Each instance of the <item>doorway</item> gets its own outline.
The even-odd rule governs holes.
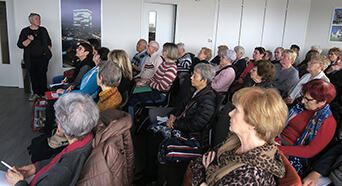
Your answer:
[[[176,9],[177,9],[176,5],[170,4],[144,3],[143,17],[142,24],[142,38],[149,42],[150,41],[157,41],[161,45],[167,42],[175,42],[175,35]]]

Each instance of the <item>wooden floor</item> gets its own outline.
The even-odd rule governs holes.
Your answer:
[[[30,158],[27,151],[27,147],[30,143],[32,138],[33,138],[41,134],[38,132],[33,132],[30,126],[32,118],[32,107],[33,103],[28,101],[28,95],[24,93],[24,89],[4,87],[0,87],[0,160],[4,161],[11,165],[21,166],[30,163]],[[0,170],[7,170],[7,168],[0,164]]]

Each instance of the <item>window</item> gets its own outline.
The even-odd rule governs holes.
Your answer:
[[[148,39],[149,41],[147,42],[154,41],[155,41],[156,37],[156,28],[157,16],[157,12],[155,11],[150,11],[149,14],[149,39]]]

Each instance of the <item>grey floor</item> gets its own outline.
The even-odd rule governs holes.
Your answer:
[[[24,89],[4,87],[0,87],[0,160],[4,161],[11,165],[22,166],[30,163],[30,158],[28,153],[26,149],[30,143],[32,138],[33,138],[41,134],[38,132],[33,132],[30,125],[32,118],[32,107],[33,103],[28,101],[28,95],[24,93]],[[7,170],[7,168],[0,164],[0,170]]]

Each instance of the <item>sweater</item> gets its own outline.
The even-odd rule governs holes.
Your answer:
[[[98,107],[100,112],[106,110],[110,108],[116,108],[121,104],[122,100],[121,94],[119,92],[117,87],[113,87],[109,89],[101,92],[99,94],[99,100],[97,104]]]
[[[187,53],[182,56],[183,57],[178,58],[176,62],[177,66],[177,71],[180,72],[189,72],[191,67],[192,62],[191,55],[190,53]]]
[[[151,79],[157,70],[159,66],[163,61],[158,52],[156,52],[151,55],[152,56],[147,57],[143,66],[140,73],[136,76],[137,78],[150,79]]]
[[[282,132],[280,136],[287,142],[291,145],[287,146],[278,146],[279,150],[281,150],[285,155],[305,158],[309,158],[313,157],[324,149],[329,143],[333,137],[335,132],[336,126],[336,122],[332,115],[327,118],[323,123],[318,131],[318,132],[314,139],[307,145],[300,145],[294,146],[297,139],[301,137],[307,125],[313,116],[317,110],[305,110],[297,115],[288,122],[288,124]]]
[[[158,69],[152,78],[150,83],[149,86],[153,89],[155,89],[159,91],[160,92],[168,92],[170,89],[173,82],[177,75],[177,65],[174,63],[166,62],[164,61],[158,68]]]
[[[282,97],[282,98],[286,98],[289,91],[299,80],[298,72],[292,65],[290,68],[283,70],[281,64],[275,64],[275,75],[274,79],[272,83],[275,88],[279,90]]]
[[[215,69],[216,72],[219,72],[219,74],[216,75],[212,81],[212,85],[211,83],[213,89],[218,92],[227,92],[231,85],[235,79],[235,71],[233,67],[229,67],[225,69],[220,72],[219,71],[222,69],[220,66],[216,66]]]

